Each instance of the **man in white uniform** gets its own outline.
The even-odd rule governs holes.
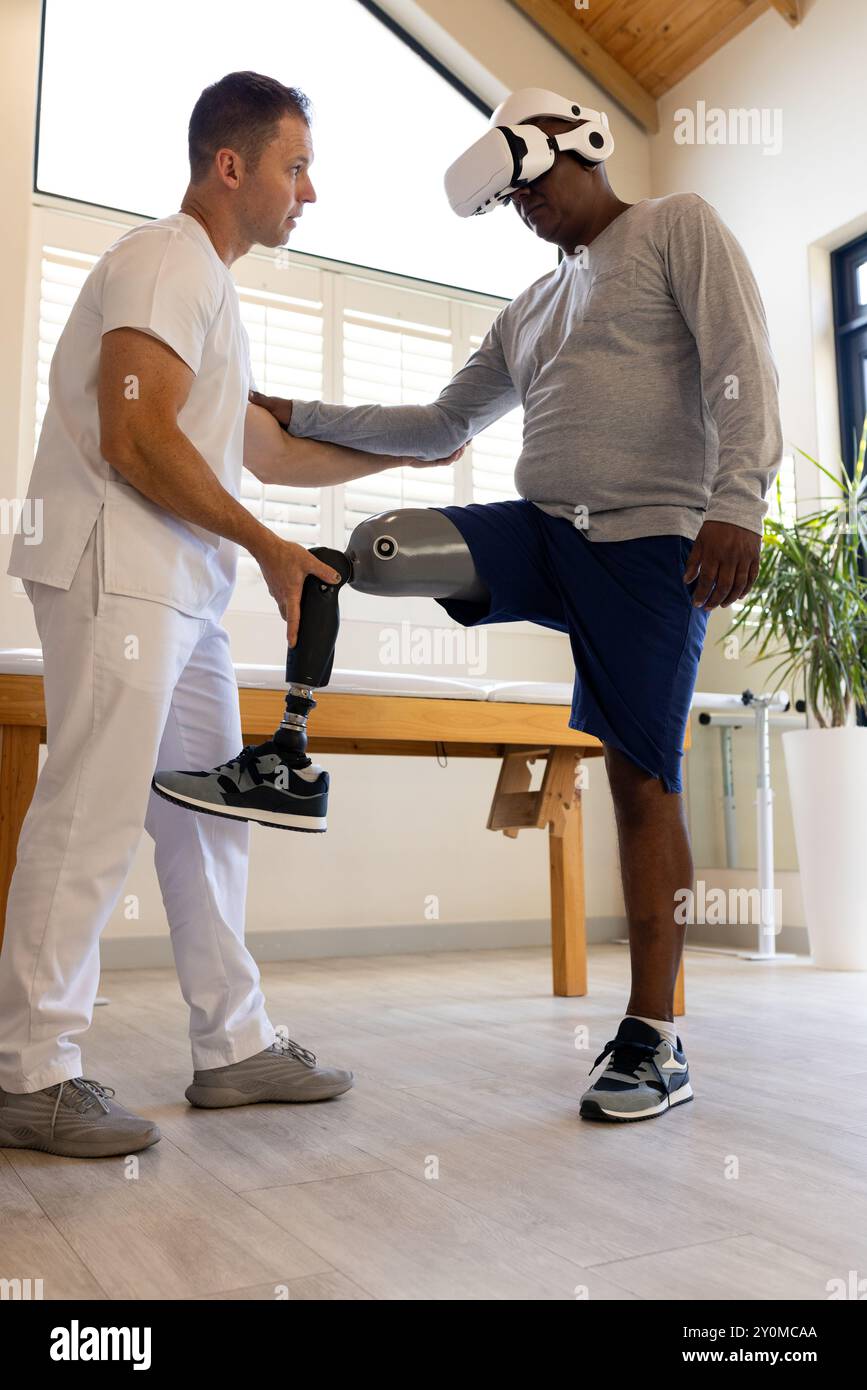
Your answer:
[[[219,623],[233,590],[238,544],[255,556],[294,643],[302,584],[308,575],[340,580],[330,566],[261,525],[239,501],[242,464],[266,479],[321,487],[409,461],[293,438],[247,396],[251,386],[249,347],[229,266],[255,244],[280,246],[315,193],[308,174],[312,153],[306,96],[254,73],[232,73],[203,92],[192,113],[189,132],[191,179],[179,212],[131,230],[108,249],[85,282],[52,358],[48,405],[28,495],[43,500],[43,541],[32,546],[16,535],[7,573],[23,578],[43,648],[48,754],[20,838],[0,964],[0,1147],[27,1147],[70,1156],[124,1155],[158,1141],[158,1127],[111,1101],[112,1089],[83,1078],[78,1038],[89,1027],[99,979],[99,939],[127,877],[143,828],[150,834],[181,987],[189,1008],[194,1081],[185,1093],[193,1105],[219,1107],[265,1101],[307,1101],[333,1097],[352,1086],[352,1073],[318,1066],[314,1055],[275,1029],[268,1016],[256,964],[243,942],[249,824],[183,812],[149,790],[156,766],[209,767],[227,759],[241,743],[238,698],[226,630]],[[294,772],[302,795],[321,769]]]

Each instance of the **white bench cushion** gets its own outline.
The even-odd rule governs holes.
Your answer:
[[[410,673],[391,672],[386,670],[361,671],[333,669],[327,690],[332,693],[375,695],[398,695],[408,697],[566,705],[571,703],[572,686],[568,683],[490,681],[482,678],[460,678]],[[236,662],[234,666],[239,685],[244,688],[278,689],[285,685],[285,666]],[[42,648],[0,649],[0,674],[43,674]]]
[[[491,683],[479,680],[399,673],[385,670],[363,671],[334,668],[327,688],[328,692],[373,695],[388,694],[415,697],[485,700]],[[235,669],[240,687],[273,688],[285,685],[285,667],[244,663],[235,663]]]
[[[573,686],[568,682],[494,682],[487,697],[492,702],[525,702],[537,704],[566,705],[571,706]]]
[[[43,661],[41,648],[21,648],[19,649],[0,649],[0,674],[26,674],[43,675]]]

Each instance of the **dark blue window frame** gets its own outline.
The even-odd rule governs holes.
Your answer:
[[[834,251],[831,259],[837,374],[843,463],[852,477],[867,406],[867,302],[860,303],[858,289],[858,271],[863,265],[867,276],[867,234]],[[862,545],[860,557],[860,572],[867,580],[867,556]],[[867,725],[867,709],[859,706],[857,716],[859,725]]]

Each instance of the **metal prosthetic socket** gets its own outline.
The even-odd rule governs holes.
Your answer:
[[[346,584],[366,593],[396,596],[422,596],[484,602],[490,593],[475,569],[470,550],[459,530],[443,513],[431,508],[406,508],[365,519],[352,531],[346,553],[326,547],[311,547],[311,552],[342,575],[341,583],[330,585],[314,576],[307,576],[302,591],[298,637],[295,647],[287,650],[286,681],[289,686],[283,719],[273,739],[283,747],[286,764],[297,768],[309,765],[307,754],[307,718],[316,704],[312,692],[329,684],[339,626],[339,590]]]
[[[351,586],[366,593],[402,596],[424,596],[484,602],[489,596],[487,587],[476,572],[472,555],[460,531],[447,516],[433,508],[405,508],[367,518],[354,529],[346,552],[352,566]]]

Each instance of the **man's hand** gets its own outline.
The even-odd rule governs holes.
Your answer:
[[[409,466],[421,468],[428,467],[438,467],[447,465],[457,462],[462,456],[467,446],[468,441],[463,444],[448,457],[435,460],[423,460],[412,457],[394,457],[394,466]]]
[[[251,389],[248,394],[249,401],[269,411],[282,426],[288,426],[291,420],[292,410],[292,401],[279,397],[266,395]]]
[[[758,574],[762,539],[757,533],[734,524],[709,520],[704,522],[694,542],[683,577],[683,582],[689,585],[700,573],[700,578],[693,595],[693,605],[710,609],[729,606],[744,597],[752,587]]]
[[[256,548],[255,556],[270,592],[276,601],[281,615],[287,623],[287,639],[290,647],[294,647],[298,636],[301,594],[306,577],[311,574],[329,584],[340,583],[341,576],[302,546],[282,539],[273,532],[269,532],[262,544]]]

